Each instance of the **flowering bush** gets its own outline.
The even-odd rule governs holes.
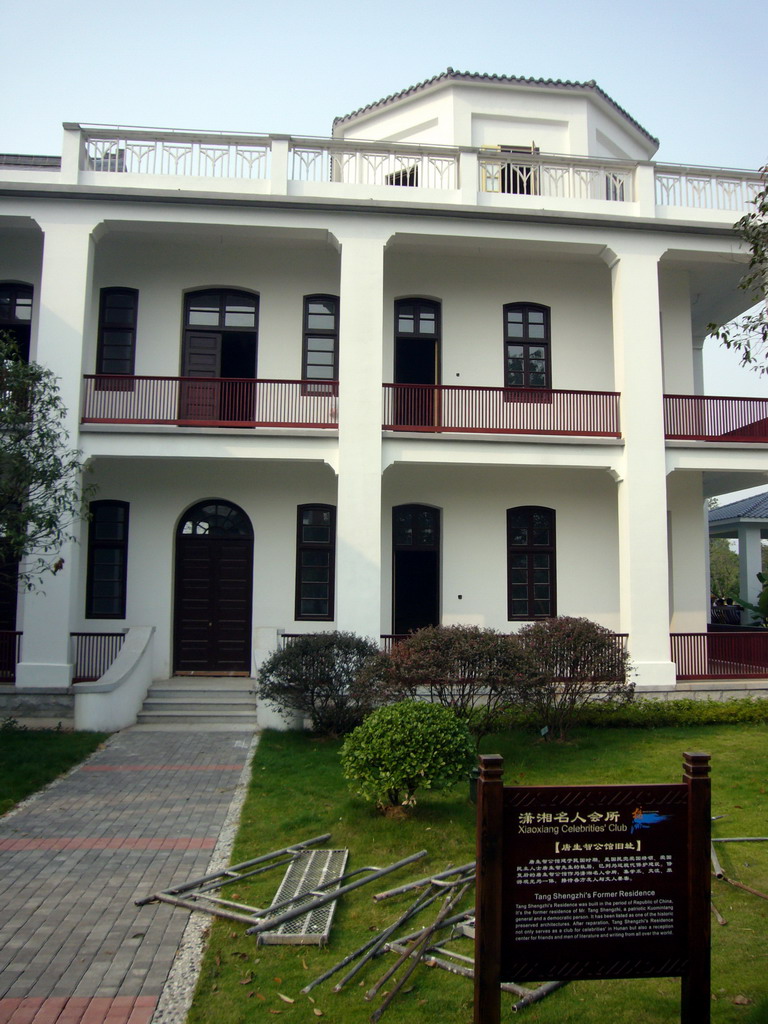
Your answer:
[[[458,717],[466,722],[477,741],[500,725],[502,712],[512,699],[521,682],[532,670],[531,658],[517,637],[474,626],[456,625],[423,628],[395,645],[390,655],[386,673],[394,696],[413,698],[419,696],[448,708]]]
[[[260,669],[256,686],[257,697],[272,702],[286,720],[298,713],[310,720],[313,731],[323,734],[342,735],[358,725],[383,699],[377,684],[381,674],[377,669],[383,659],[377,646],[371,641],[346,632],[331,632],[293,637],[284,648],[273,653]]]
[[[603,705],[615,707],[632,700],[634,689],[628,656],[622,643],[613,632],[585,618],[561,617],[544,620],[522,628],[518,635],[532,661],[533,673],[520,679],[515,694],[515,703],[536,715],[548,738],[552,735],[564,739],[578,711],[588,705],[593,710]]]

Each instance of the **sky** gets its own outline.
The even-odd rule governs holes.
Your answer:
[[[329,136],[333,119],[440,73],[446,69],[585,82],[592,80],[660,142],[657,161],[755,170],[768,162],[768,63],[765,59],[768,18],[767,0],[687,0],[484,0],[478,4],[451,0],[387,0],[382,5],[350,0],[295,0],[282,4],[260,0],[134,0],[128,5],[99,0],[30,0],[6,6],[3,17],[3,101],[0,105],[0,152],[59,155],[62,122]],[[709,394],[766,396],[768,379],[739,369],[737,356],[708,343],[706,381]]]

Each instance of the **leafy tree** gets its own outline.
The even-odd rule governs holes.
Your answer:
[[[739,557],[732,549],[727,539],[723,537],[712,537],[710,541],[710,586],[711,594],[717,598],[739,600]]]
[[[48,572],[57,573],[64,565],[59,551],[65,542],[74,539],[73,526],[85,514],[84,496],[81,489],[82,464],[80,451],[68,448],[68,436],[64,422],[66,414],[53,373],[38,364],[21,360],[13,338],[0,332],[0,572],[20,561],[18,581],[29,589],[38,587],[42,576]],[[6,569],[5,582],[13,582],[16,574]]]
[[[748,271],[741,279],[740,288],[748,294],[756,308],[733,321],[723,325],[712,323],[708,325],[709,332],[725,346],[740,353],[741,364],[761,374],[768,373],[768,165],[761,170],[765,184],[753,201],[754,208],[734,224],[751,253]]]

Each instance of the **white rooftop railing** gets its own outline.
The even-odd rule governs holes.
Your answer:
[[[656,189],[656,203],[661,206],[676,206],[700,209],[714,209],[738,212],[745,211],[765,184],[755,172],[703,167],[686,167],[658,164],[655,169]]]
[[[270,182],[273,194],[294,183],[308,194],[306,186],[388,186],[399,189],[398,198],[408,199],[407,188],[423,188],[455,193],[451,201],[476,201],[477,193],[499,197],[538,196],[577,201],[594,200],[640,204],[641,212],[652,213],[652,206],[744,212],[765,183],[758,172],[590,158],[551,154],[521,153],[444,146],[233,133],[68,124],[64,126],[79,137],[79,171]]]

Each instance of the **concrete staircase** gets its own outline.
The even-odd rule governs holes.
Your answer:
[[[207,731],[233,730],[253,733],[257,726],[256,699],[252,691],[254,679],[233,677],[174,677],[153,682],[137,718],[137,725],[147,728],[180,730],[185,729]]]

